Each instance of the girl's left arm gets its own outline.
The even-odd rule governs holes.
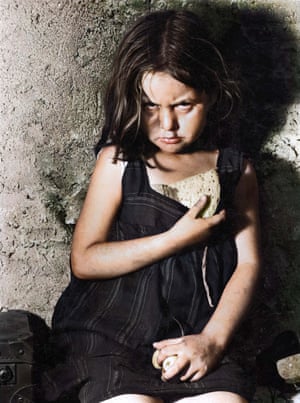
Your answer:
[[[237,219],[238,224],[235,238],[238,255],[237,266],[232,276],[224,290],[217,308],[214,314],[204,330],[208,337],[213,337],[223,349],[228,345],[236,329],[245,315],[252,301],[260,275],[261,260],[260,253],[260,235],[259,212],[258,190],[256,177],[254,169],[250,162],[246,162],[245,168],[236,191],[235,198],[235,206],[238,214]]]
[[[260,235],[258,205],[258,192],[256,176],[253,166],[247,161],[236,191],[235,202],[239,222],[235,238],[238,252],[238,261],[236,269],[226,286],[216,309],[207,325],[199,335],[191,335],[176,339],[155,343],[154,347],[160,350],[159,361],[161,362],[168,356],[177,354],[177,360],[164,375],[164,379],[170,379],[184,368],[187,368],[180,380],[197,380],[214,367],[221,358],[233,335],[248,309],[253,298],[260,274]]]

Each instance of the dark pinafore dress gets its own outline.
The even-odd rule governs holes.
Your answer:
[[[70,283],[56,305],[53,320],[51,341],[53,364],[45,374],[44,381],[45,401],[54,401],[61,396],[70,394],[72,402],[97,403],[117,395],[131,393],[158,396],[166,402],[185,397],[215,391],[225,391],[237,393],[250,400],[253,393],[252,380],[233,362],[227,357],[215,371],[196,382],[182,382],[177,379],[166,382],[161,382],[161,372],[152,366],[153,341],[200,332],[211,316],[226,284],[236,267],[236,249],[229,223],[235,218],[232,206],[233,195],[241,173],[243,158],[240,153],[231,149],[220,150],[217,167],[221,188],[221,196],[218,210],[226,208],[228,219],[212,236],[207,245],[199,245],[180,252],[174,256],[159,261],[130,274],[107,280],[80,280],[72,276]],[[153,190],[150,186],[145,165],[141,160],[127,163],[123,178],[123,201],[111,235],[111,240],[124,240],[153,235],[167,230],[188,210],[184,205]],[[205,258],[206,270],[203,278],[203,259],[204,247],[207,251]]]

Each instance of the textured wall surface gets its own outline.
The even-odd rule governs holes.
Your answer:
[[[194,2],[186,1],[40,0],[0,0],[1,31],[0,36],[0,161],[0,309],[15,308],[27,309],[42,316],[49,322],[55,302],[69,279],[69,252],[71,236],[94,162],[93,145],[98,138],[101,125],[101,97],[115,46],[126,26],[132,18],[151,9],[179,6],[202,9],[212,21],[211,27],[218,43],[222,44],[241,81],[244,94],[244,104],[240,124],[243,146],[255,158],[261,187],[263,237],[265,276],[259,296],[260,311],[264,314],[264,322],[257,326],[257,337],[262,338],[267,329],[293,328],[300,331],[300,204],[299,56],[298,39],[300,24],[300,1],[256,1]]]
[[[38,313],[49,320],[53,306],[69,278],[68,260],[70,236],[94,161],[93,148],[101,123],[101,90],[105,82],[112,52],[125,24],[140,8],[126,6],[126,2],[104,1],[98,2],[80,1],[0,0],[1,28],[1,68],[1,127],[0,218],[1,222],[0,237],[0,307],[23,308]]]

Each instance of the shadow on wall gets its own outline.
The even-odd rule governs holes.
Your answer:
[[[285,126],[289,112],[289,107],[299,102],[300,78],[299,39],[291,27],[295,23],[290,15],[279,13],[275,6],[261,7],[229,5],[223,3],[213,4],[209,2],[197,5],[192,1],[190,9],[204,15],[208,22],[213,40],[222,52],[236,78],[240,82],[242,97],[242,105],[237,123],[234,128],[234,142],[253,158],[257,171],[261,195],[262,244],[263,248],[264,272],[262,284],[253,313],[253,320],[249,322],[246,340],[253,340],[253,346],[268,346],[278,332],[289,327],[300,333],[299,311],[300,301],[300,203],[299,162],[297,172],[295,160],[300,151],[299,137],[297,151],[297,119],[290,128]],[[275,156],[264,147],[267,142],[271,144],[275,135],[280,155],[286,156],[279,147],[285,147],[293,157],[288,161]],[[293,146],[290,136],[295,139]]]
[[[275,6],[262,7],[246,6],[234,4],[230,5],[221,2],[216,5],[211,2],[198,5],[191,1],[190,9],[202,15],[208,23],[212,40],[222,52],[232,74],[240,84],[242,99],[239,123],[234,129],[240,140],[236,138],[236,142],[240,141],[240,146],[253,157],[256,158],[265,142],[271,138],[275,131],[280,130],[286,122],[288,107],[299,100],[300,90],[300,77],[299,40],[291,28],[293,22],[292,17],[276,11]]]

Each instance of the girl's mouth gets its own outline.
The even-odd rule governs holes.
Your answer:
[[[176,144],[180,142],[181,142],[181,138],[179,137],[160,137],[160,141],[166,144]]]

